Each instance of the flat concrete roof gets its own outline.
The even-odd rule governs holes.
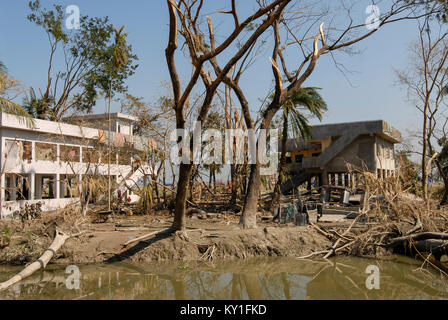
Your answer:
[[[311,125],[311,138],[305,140],[298,143],[296,139],[288,139],[287,144],[287,151],[298,150],[305,150],[312,147],[315,142],[326,140],[331,137],[346,135],[354,135],[356,136],[364,134],[374,134],[393,143],[400,143],[402,139],[401,134],[398,130],[391,126],[385,120],[370,120],[366,121],[361,121],[325,124]]]
[[[108,120],[108,113],[103,113],[99,114],[96,114],[76,115],[68,117],[65,117],[61,120]],[[133,116],[122,113],[111,113],[110,115],[111,119],[117,119],[124,120],[132,122],[137,122],[138,118]]]
[[[371,120],[367,121],[361,121],[314,125],[311,128],[311,138],[306,141],[311,142],[318,140],[323,140],[327,139],[331,136],[336,136],[347,133],[356,135],[365,134],[376,134],[394,143],[400,143],[402,139],[400,131],[393,127],[383,120]]]

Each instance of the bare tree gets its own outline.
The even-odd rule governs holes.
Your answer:
[[[205,96],[199,111],[197,120],[203,122],[207,115],[211,104],[218,88],[228,73],[252,46],[255,41],[277,20],[285,7],[292,0],[280,0],[272,1],[268,4],[263,3],[257,11],[240,23],[235,0],[229,1],[231,6],[230,12],[234,23],[233,31],[218,45],[213,35],[213,25],[208,17],[208,30],[211,40],[209,44],[205,45],[204,38],[204,33],[200,30],[199,21],[204,4],[204,0],[167,0],[170,19],[169,41],[166,51],[166,58],[173,90],[174,108],[176,115],[176,129],[185,129],[185,123],[186,119],[185,112],[188,107],[190,94],[200,78],[205,88]],[[192,168],[192,163],[181,163],[180,165],[175,207],[175,216],[172,230],[181,230],[185,229],[185,207],[188,191],[188,185]],[[233,45],[235,41],[249,25],[258,21],[262,22],[252,31],[245,43],[238,47],[236,51],[226,59],[227,63],[214,79],[205,71],[205,63],[218,56],[224,56],[230,49],[234,49]],[[193,70],[186,87],[182,88],[180,78],[176,67],[175,54],[178,47],[178,34],[182,36]]]
[[[446,96],[448,81],[447,67],[448,63],[448,33],[445,24],[434,21],[427,16],[419,25],[419,31],[418,40],[412,45],[410,58],[411,62],[407,70],[403,71],[396,71],[399,82],[407,88],[409,97],[416,107],[422,114],[422,126],[419,138],[421,141],[421,164],[423,199],[428,201],[428,179],[430,168],[430,159],[434,157],[440,175],[444,181],[446,186],[448,182],[446,175],[437,157],[436,159],[435,141],[440,139],[439,133],[442,128],[438,122]]]
[[[352,10],[343,6],[347,16],[346,22],[339,19],[333,19],[327,14],[312,12],[312,8],[308,7],[305,11],[297,10],[285,11],[280,20],[272,24],[274,36],[274,44],[271,57],[272,69],[275,81],[274,97],[262,115],[260,129],[268,129],[274,116],[284,103],[298,91],[313,72],[320,57],[338,51],[347,51],[354,45],[375,33],[385,25],[394,22],[402,20],[416,19],[440,12],[444,7],[437,1],[427,1],[425,5],[420,6],[416,1],[396,1],[392,2],[388,10],[378,17],[377,28],[372,28],[369,21],[356,24],[352,16]],[[243,228],[256,228],[256,217],[261,180],[260,173],[261,165],[257,155],[256,164],[252,164],[244,207],[240,222]],[[288,62],[285,58],[285,53],[292,52],[287,50],[290,46],[296,46],[296,51],[302,55],[300,64],[291,72],[287,66]],[[326,32],[323,27],[323,22],[318,29],[317,26],[324,18],[332,21]],[[334,8],[330,8],[327,12],[341,12]],[[245,118],[250,121],[250,114],[247,109],[244,113],[249,116]],[[281,39],[282,34],[285,39],[282,43]],[[281,66],[279,68],[278,59]]]

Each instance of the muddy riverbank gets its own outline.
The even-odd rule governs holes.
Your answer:
[[[201,261],[239,259],[259,257],[296,257],[327,249],[331,244],[327,238],[309,226],[301,227],[292,224],[282,225],[271,222],[260,222],[257,229],[249,230],[241,230],[238,226],[238,220],[236,216],[210,218],[203,220],[196,218],[188,219],[186,231],[181,233],[156,235],[124,246],[125,243],[143,235],[167,229],[172,225],[172,217],[166,214],[157,216],[141,216],[127,217],[121,216],[105,223],[83,222],[75,227],[59,218],[55,220],[48,218],[44,221],[0,221],[0,230],[7,234],[7,244],[0,247],[0,265],[24,265],[37,259],[48,247],[53,239],[54,231],[57,225],[62,229],[66,228],[87,231],[82,236],[68,239],[51,263],[59,264],[84,264],[121,261],[144,262],[177,260],[178,261]]]

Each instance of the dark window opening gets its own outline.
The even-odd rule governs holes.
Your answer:
[[[42,194],[41,198],[44,199],[53,199],[55,198],[54,187],[54,178],[52,177],[42,177],[41,180],[42,192],[41,190]]]

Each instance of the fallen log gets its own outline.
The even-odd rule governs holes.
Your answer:
[[[448,253],[447,248],[448,250],[448,241],[433,239],[426,239],[428,240],[412,241],[412,246],[417,250],[421,252],[428,252],[433,254],[434,256],[438,257]]]
[[[0,284],[0,291],[4,290],[8,288],[26,278],[30,276],[35,272],[41,268],[44,269],[49,262],[54,256],[58,250],[62,247],[66,240],[72,237],[80,235],[81,233],[74,235],[69,235],[62,232],[56,229],[56,235],[52,243],[49,248],[45,251],[39,259],[29,265],[18,274],[14,276],[8,280]]]
[[[126,242],[123,246],[124,247],[128,246],[128,245],[148,238],[152,236],[161,234],[171,232],[172,229],[170,228],[162,230],[161,230],[149,233],[144,235],[130,240]]]
[[[389,243],[387,245],[391,247],[394,247],[398,245],[402,244],[411,240],[413,241],[430,240],[428,239],[441,240],[448,240],[448,235],[447,233],[427,232],[417,234],[404,236],[391,239]]]

